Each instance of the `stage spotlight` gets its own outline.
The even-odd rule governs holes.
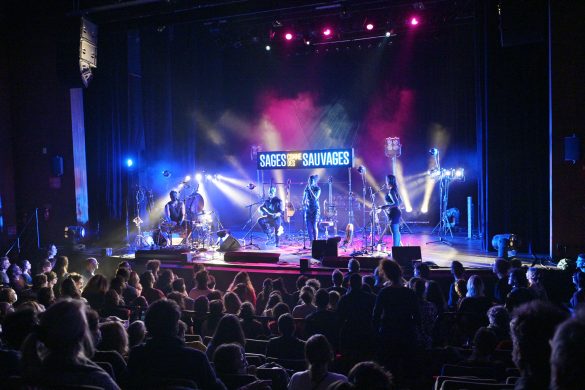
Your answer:
[[[465,180],[464,168],[457,168],[454,172],[454,178],[461,181]]]
[[[366,26],[366,30],[371,31],[374,29],[374,25],[371,23],[367,23]]]
[[[206,174],[205,177],[206,180],[208,181],[212,179],[212,175],[210,174]]]
[[[496,234],[492,239],[492,247],[498,251],[498,256],[506,259],[510,256],[515,256],[518,249],[520,245],[520,240],[518,236],[514,234]]]
[[[413,211],[412,207],[405,207],[405,211],[409,213]]]
[[[419,19],[416,17],[414,16],[409,19],[409,24],[412,26],[417,26],[419,23]]]
[[[164,170],[162,173],[163,177],[167,178],[171,176],[171,172],[168,170]]]
[[[85,229],[81,226],[66,226],[64,229],[64,238],[69,240],[75,244],[81,240],[85,237]]]
[[[387,38],[391,36],[391,32],[390,31],[386,31],[385,33],[385,37],[387,37]]]
[[[428,206],[423,206],[421,209],[421,213],[426,214],[428,211]]]
[[[311,43],[309,40],[306,40],[305,43],[308,47]]]
[[[126,166],[129,168],[133,166],[134,164],[133,160],[131,158],[127,158],[126,161]]]
[[[429,150],[429,154],[432,154],[430,155],[436,156],[439,152],[437,148],[432,148]]]
[[[184,181],[186,183],[190,181],[191,180],[191,176],[190,175],[186,175],[188,176],[185,176]]]
[[[266,51],[270,51],[271,50],[271,46],[270,45],[266,45],[265,48]]]
[[[199,182],[203,179],[203,175],[200,173],[198,173],[195,175],[195,179]]]
[[[362,165],[360,165],[357,169],[358,173],[363,174],[365,174],[367,172],[366,168]]]
[[[250,190],[254,190],[256,187],[257,186],[253,183],[249,183],[247,186],[248,189]]]
[[[293,34],[289,32],[285,34],[285,39],[289,41],[293,39]]]
[[[330,37],[332,34],[332,30],[329,28],[325,28],[323,31],[323,35],[326,37]]]

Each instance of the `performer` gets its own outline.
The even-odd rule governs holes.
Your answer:
[[[279,245],[279,237],[282,232],[282,200],[276,196],[276,187],[270,186],[268,193],[268,197],[264,202],[260,209],[264,216],[258,219],[258,223],[267,236],[269,240],[274,239],[277,248]]]
[[[179,200],[177,191],[172,190],[169,194],[171,200],[165,205],[165,217],[166,221],[171,222],[175,222],[178,226],[182,226],[185,220],[186,213],[185,206],[183,202]]]
[[[309,177],[308,184],[304,190],[303,199],[303,204],[305,208],[305,221],[307,228],[308,236],[310,241],[316,240],[318,237],[318,223],[320,219],[320,213],[319,198],[321,193],[321,189],[317,184],[319,177],[318,175],[312,175]]]
[[[396,177],[390,174],[386,178],[386,188],[388,191],[385,197],[386,205],[390,206],[385,210],[393,237],[393,246],[401,246],[401,236],[399,227],[400,223],[401,215],[400,207],[402,202],[397,186]],[[385,229],[380,239],[381,242],[387,229]]]

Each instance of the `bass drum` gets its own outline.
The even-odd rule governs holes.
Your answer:
[[[190,196],[186,199],[186,207],[187,219],[191,221],[197,221],[197,216],[201,214],[204,210],[205,202],[201,194],[196,192]]]
[[[157,229],[153,231],[152,235],[152,239],[154,243],[154,245],[156,245],[160,247],[165,247],[170,245],[170,239],[168,238],[168,234],[163,231],[159,229]]]

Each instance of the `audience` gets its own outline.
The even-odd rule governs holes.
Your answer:
[[[356,390],[393,390],[393,375],[375,362],[370,361],[359,363],[353,367],[349,373],[348,378],[349,382],[353,384]]]
[[[244,347],[245,343],[245,338],[242,327],[239,320],[235,315],[227,314],[219,321],[215,332],[211,340],[207,346],[207,356],[213,358],[213,355],[218,346],[229,343],[236,343]]]
[[[240,299],[236,293],[232,292],[227,292],[223,297],[225,309],[226,313],[229,314],[238,315],[242,304]]]
[[[335,269],[332,273],[332,286],[327,289],[328,292],[332,291],[336,291],[337,292],[341,295],[346,295],[344,294],[348,291],[347,290],[346,288],[342,286],[344,280],[343,275],[339,269]]]
[[[151,272],[154,278],[155,283],[158,279],[160,270],[161,263],[160,260],[152,259],[154,260],[149,260],[146,265],[146,270]],[[119,268],[126,268],[126,266],[121,264],[120,266],[119,264]],[[129,268],[129,263],[128,266]]]
[[[256,314],[261,315],[264,311],[266,309],[266,305],[268,301],[269,297],[273,291],[273,281],[269,278],[265,278],[262,284],[262,290],[258,293],[255,306],[256,310]]]
[[[179,307],[175,302],[162,299],[150,305],[146,313],[145,322],[150,338],[143,344],[135,346],[130,352],[128,360],[128,367],[130,388],[138,389],[148,387],[153,388],[158,383],[160,388],[164,387],[164,379],[177,378],[191,381],[201,389],[226,389],[216,376],[206,356],[203,352],[185,346],[178,336],[179,326],[179,321],[181,314]]]
[[[306,318],[310,314],[316,311],[318,309],[314,304],[314,297],[315,293],[313,288],[309,286],[306,286],[301,289],[300,297],[301,303],[293,308],[292,312],[293,318]]]
[[[142,286],[142,290],[141,294],[146,300],[149,305],[153,303],[158,300],[163,299],[165,296],[161,290],[154,288],[154,286],[156,279],[154,273],[150,270],[149,270],[141,274],[140,278],[140,282]],[[151,260],[147,265],[151,263]],[[160,261],[159,264],[160,267]]]
[[[242,329],[246,338],[252,339],[256,339],[265,334],[263,324],[255,319],[255,310],[253,305],[249,302],[244,302],[241,307],[239,315]]]
[[[572,279],[573,283],[576,288],[576,292],[572,296],[569,305],[572,310],[576,310],[585,303],[585,273],[579,269],[573,275]]]
[[[95,276],[96,272],[99,268],[99,263],[97,259],[93,257],[88,257],[90,258],[87,258],[85,263],[85,267],[82,273],[82,276],[87,280],[91,279],[94,275]]]
[[[195,275],[195,287],[191,289],[189,293],[189,297],[194,300],[201,296],[206,296],[213,291],[208,287],[208,280],[209,282],[208,273],[206,270],[200,270]]]
[[[10,281],[8,276],[7,271],[10,265],[10,261],[8,257],[4,256],[0,258],[0,283],[6,286],[9,285]]]
[[[163,292],[163,294],[167,295],[173,291],[172,287],[172,283],[174,279],[174,274],[170,269],[165,269],[160,273],[155,285],[155,288]]]
[[[547,292],[543,282],[543,271],[540,269],[535,267],[531,267],[526,271],[526,276],[528,280],[528,286],[534,298],[547,301],[549,300]]]
[[[328,308],[329,304],[329,293],[324,289],[319,289],[316,294],[315,299],[317,310],[305,317],[305,328],[304,335],[307,337],[318,334],[324,335],[331,344],[336,346],[338,343],[338,331],[336,314]]]
[[[511,313],[519,306],[536,298],[533,293],[528,287],[528,282],[525,271],[520,268],[513,268],[509,274],[509,284],[512,289],[508,294],[505,305],[507,310]]]
[[[318,390],[322,390],[327,389],[329,385],[340,380],[344,381],[348,379],[343,375],[329,372],[329,366],[333,361],[334,355],[332,347],[325,336],[320,334],[315,334],[309,338],[305,344],[304,352],[308,370],[295,373],[291,378],[288,388],[288,390],[303,390],[307,389]]]
[[[551,374],[550,390],[577,390],[583,388],[583,381],[581,369],[585,366],[585,312],[581,311],[573,318],[569,319],[563,323],[557,328],[551,343],[552,350],[550,359],[551,367]]]
[[[98,274],[89,279],[87,284],[82,293],[82,297],[86,299],[89,304],[94,310],[98,311],[102,309],[104,305],[106,292],[109,290],[109,284],[107,280],[103,275]]]
[[[218,325],[221,319],[226,315],[223,301],[220,299],[216,300],[212,300],[209,304],[209,314],[207,318],[202,325],[202,336],[212,336],[215,332]]]
[[[436,305],[428,301],[425,297],[425,286],[429,284],[420,278],[414,277],[409,281],[409,288],[415,292],[418,301],[421,321],[417,328],[417,340],[420,347],[424,349],[430,349],[432,345],[432,336],[435,323],[438,313]]]
[[[227,291],[230,292],[234,292],[239,285],[243,285],[243,292],[241,297],[240,295],[240,299],[243,303],[245,301],[250,302],[254,305],[256,305],[256,295],[255,290],[253,286],[249,277],[248,273],[244,271],[239,271],[235,276]]]
[[[26,285],[30,285],[32,282],[32,278],[31,271],[32,267],[30,261],[25,259],[21,261],[20,266],[22,273],[21,277],[22,276],[24,280]]]
[[[459,296],[456,291],[456,286],[458,281],[464,280],[464,275],[465,271],[464,267],[462,263],[458,261],[453,261],[451,264],[451,273],[453,277],[454,281],[450,286],[447,305],[450,310],[456,310],[458,306],[459,302]]]
[[[493,265],[492,270],[498,280],[494,286],[493,297],[494,301],[499,304],[504,304],[507,296],[511,289],[510,285],[508,283],[508,272],[510,268],[510,263],[508,260],[501,258],[497,258]]]

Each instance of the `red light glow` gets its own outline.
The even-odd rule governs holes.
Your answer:
[[[411,26],[415,26],[419,24],[419,19],[416,17],[412,17],[410,20],[410,24]]]
[[[291,39],[292,41],[293,35],[293,34],[289,32],[290,33],[286,33],[285,35],[285,39],[290,41]]]
[[[325,28],[323,31],[323,35],[327,37],[330,36],[331,36],[332,32],[333,31],[329,28]]]
[[[369,32],[370,31],[374,29],[374,25],[372,23],[368,23],[366,26],[366,28]]]

